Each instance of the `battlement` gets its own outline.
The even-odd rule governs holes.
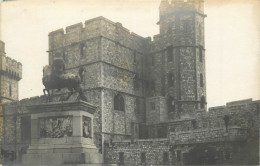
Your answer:
[[[1,57],[0,66],[0,72],[1,70],[3,74],[4,73],[8,76],[12,77],[18,80],[20,80],[22,77],[22,64],[19,62],[11,58],[6,56],[5,53],[5,43],[2,41],[0,41],[0,59]]]
[[[234,101],[226,103],[226,106],[229,107],[236,106],[240,106],[252,103],[252,99],[244,99],[246,100],[242,100]]]
[[[75,24],[69,26],[64,29],[60,29],[53,31],[49,33],[49,51],[50,51],[71,45],[72,44],[82,42],[82,41],[101,36],[107,38],[116,42],[120,44],[135,48],[140,51],[145,50],[143,46],[139,48],[137,43],[148,43],[149,39],[144,38],[132,32],[126,28],[121,25],[123,24],[116,22],[116,23],[109,20],[101,16],[88,20],[86,20],[84,25],[83,27],[83,23],[79,23]]]
[[[203,143],[220,141],[238,141],[245,140],[248,136],[248,131],[245,129],[234,127],[230,128],[229,128],[228,133],[224,128],[210,129],[202,129],[191,131],[171,132],[169,138],[170,136],[170,142],[174,142],[176,144],[184,144],[199,143]]]
[[[202,0],[170,0],[172,1],[166,0],[162,0],[160,6],[160,17],[162,17],[162,16],[176,12],[191,11],[195,11],[202,14],[204,13],[204,7],[203,5],[204,1]]]
[[[1,68],[0,70],[7,74],[9,76],[16,77],[19,81],[22,77],[22,63],[19,62],[11,58],[4,55],[1,56],[2,61]]]
[[[260,106],[260,101],[252,101],[252,99],[246,99],[244,100],[234,101],[226,103],[226,105],[214,107],[209,108],[208,112],[207,113],[211,116],[221,116],[232,113],[236,113],[248,111],[253,111],[258,108],[257,107],[259,104]]]

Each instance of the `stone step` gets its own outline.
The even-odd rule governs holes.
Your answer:
[[[90,164],[102,164],[103,162],[103,158],[101,154],[97,153],[94,153],[88,152],[86,153],[40,153],[34,153],[36,154],[30,153],[24,154],[22,157],[22,161],[23,165],[31,166],[31,165],[35,166],[39,165],[43,166],[45,164],[49,166],[50,165],[65,165]]]
[[[117,164],[69,164],[55,165],[43,165],[45,164],[39,166],[117,166]],[[30,165],[22,165],[18,164],[20,165],[12,165],[15,166],[30,166]],[[34,166],[32,164],[31,166]]]
[[[26,153],[33,153],[31,154],[40,153],[89,153],[87,152],[94,153],[98,153],[99,150],[96,148],[92,148],[76,147],[63,147],[65,148],[60,147],[52,148],[54,147],[42,146],[31,146],[27,149]]]

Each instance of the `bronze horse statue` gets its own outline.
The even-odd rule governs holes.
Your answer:
[[[45,96],[47,91],[48,95],[48,99],[50,100],[50,90],[54,90],[55,89],[59,91],[64,88],[66,88],[71,92],[68,98],[75,92],[79,92],[79,97],[83,99],[84,100],[86,100],[86,98],[84,97],[82,89],[80,85],[81,81],[81,78],[78,76],[73,74],[65,73],[65,65],[63,59],[58,59],[54,60],[52,65],[50,66],[48,65],[43,68],[43,76],[42,80],[43,84],[45,87],[46,88],[42,90]]]

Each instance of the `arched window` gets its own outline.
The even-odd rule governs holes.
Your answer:
[[[114,96],[114,110],[124,111],[125,110],[125,106],[124,99],[120,94],[118,94]]]
[[[201,109],[205,108],[205,97],[203,96],[202,95],[200,103],[200,107]]]
[[[173,112],[175,108],[174,105],[174,100],[172,96],[171,95],[168,99],[167,103],[169,111],[169,112]]]
[[[204,85],[203,79],[203,75],[201,73],[200,76],[200,87],[203,87]]]
[[[173,73],[169,73],[168,76],[168,85],[169,87],[173,86],[174,82],[174,77]]]

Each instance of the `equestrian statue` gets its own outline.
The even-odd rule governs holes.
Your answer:
[[[74,93],[77,92],[79,93],[78,99],[85,100],[87,100],[80,85],[81,81],[81,77],[78,76],[70,73],[66,73],[65,70],[65,64],[63,59],[62,58],[58,58],[54,60],[52,65],[48,65],[43,68],[43,76],[42,80],[43,84],[45,87],[43,90],[44,95],[48,94],[48,101],[50,101],[51,93],[50,95],[50,90],[55,90],[59,91],[64,88],[67,88],[70,92],[70,93],[67,99]]]

